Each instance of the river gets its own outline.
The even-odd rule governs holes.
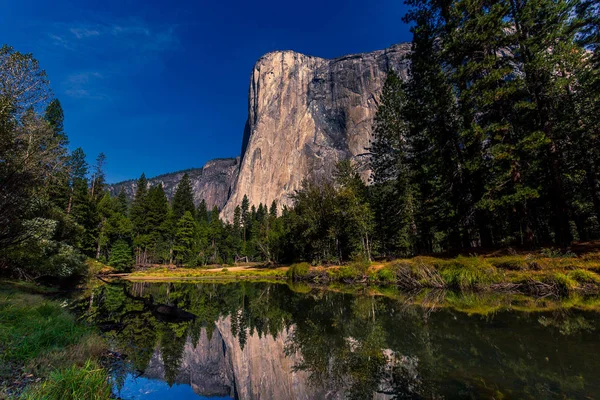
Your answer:
[[[115,395],[123,399],[395,399],[414,398],[437,399],[507,399],[600,398],[600,352],[598,299],[537,299],[495,294],[460,294],[449,292],[383,293],[364,288],[316,288],[303,285],[246,282],[228,283],[137,283],[115,282],[96,287],[90,296],[78,303],[79,310],[104,331],[112,346],[124,358],[113,367],[112,376]]]

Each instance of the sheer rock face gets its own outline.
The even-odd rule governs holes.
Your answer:
[[[184,348],[180,367],[175,379],[175,383],[190,385],[195,393],[203,396],[228,397],[235,397],[235,381],[230,357],[226,356],[226,352],[220,332],[215,329],[211,338],[209,340],[206,329],[202,329],[198,343],[194,343],[188,338]],[[152,379],[165,380],[165,370],[163,356],[157,347],[143,376]]]
[[[175,378],[175,383],[191,385],[194,392],[202,396],[215,396],[236,398],[241,400],[272,399],[306,400],[313,399],[342,399],[337,393],[329,393],[325,390],[316,388],[310,385],[307,372],[294,372],[294,366],[302,360],[299,354],[286,355],[285,346],[291,331],[283,331],[274,338],[270,335],[259,336],[256,332],[247,336],[247,340],[242,350],[238,339],[232,333],[230,316],[217,321],[210,340],[204,327],[202,330],[198,342],[193,344],[189,337],[185,345],[180,366]],[[163,356],[157,347],[143,375],[145,378],[165,380],[165,370]]]
[[[261,203],[268,205],[275,199],[281,205],[291,205],[291,193],[300,188],[303,179],[321,179],[330,177],[335,164],[339,159],[354,158],[360,162],[369,145],[374,117],[378,101],[387,73],[393,69],[403,78],[407,77],[407,63],[405,57],[410,50],[410,44],[401,44],[379,51],[347,56],[331,60],[309,56],[290,51],[270,52],[257,61],[251,75],[249,94],[249,115],[245,130],[238,176],[232,188],[231,195],[222,213],[222,217],[231,221],[236,206],[240,204],[245,194],[253,205]],[[369,171],[363,170],[363,178],[367,179]]]
[[[248,336],[245,344],[242,350],[237,337],[232,336],[231,321],[228,317],[218,321],[216,325],[223,339],[224,346],[229,354],[233,368],[237,398],[250,400],[255,399],[280,399],[299,400],[322,399],[333,399],[338,397],[328,395],[325,390],[317,388],[310,384],[307,371],[294,371],[294,366],[298,364],[302,359],[300,354],[286,354],[285,345],[293,331],[282,330],[275,338],[267,334],[260,337],[256,332]]]
[[[195,202],[198,205],[203,198],[205,200],[209,209],[216,205],[220,210],[224,206],[230,194],[230,189],[237,176],[239,169],[239,157],[227,159],[217,159],[208,161],[202,168],[198,168],[161,175],[157,177],[148,179],[149,185],[152,186],[162,184],[168,199],[171,200],[174,194],[180,180],[187,171],[193,188]],[[137,188],[137,182],[135,179],[115,184],[109,186],[109,190],[114,197],[123,189],[127,195],[129,199],[133,199]]]

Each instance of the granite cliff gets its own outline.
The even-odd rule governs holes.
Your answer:
[[[406,56],[410,50],[410,43],[393,45],[388,49],[328,59],[310,56],[291,51],[277,51],[266,54],[257,61],[251,73],[248,102],[248,117],[244,131],[240,158],[209,161],[203,168],[188,170],[194,188],[196,202],[204,197],[209,207],[218,206],[224,219],[231,221],[235,207],[241,203],[245,194],[252,205],[265,204],[269,206],[274,200],[280,205],[291,205],[291,194],[300,187],[305,178],[320,179],[330,177],[337,160],[352,158],[363,166],[370,141],[373,122],[382,88],[388,72],[394,69],[403,79],[407,77],[408,63]],[[151,185],[162,183],[168,198],[172,197],[175,188],[184,171],[149,179]],[[111,186],[111,192],[116,194],[123,188],[131,198],[136,188],[136,181],[125,181]],[[368,168],[362,167],[362,176],[367,181],[369,174]]]
[[[241,346],[237,337],[232,334],[231,319],[228,317],[220,319],[216,322],[210,339],[205,328],[202,329],[196,344],[188,337],[184,346],[180,365],[175,377],[175,383],[189,385],[196,394],[207,397],[222,397],[242,400],[273,399],[305,400],[316,399],[338,400],[348,398],[349,380],[345,379],[324,386],[310,378],[311,372],[297,369],[303,359],[301,353],[285,351],[294,333],[295,326],[284,329],[274,337],[268,334],[262,336],[255,332],[248,332],[245,346]],[[410,379],[404,383],[418,383],[420,379],[418,372],[418,359],[399,355],[386,348],[383,355],[389,360],[377,391],[370,398],[374,400],[389,400],[394,397],[394,382],[392,378],[392,369],[400,366]],[[166,372],[160,346],[158,346],[142,376],[150,379],[165,380]],[[330,359],[329,363],[336,363],[335,359]]]
[[[410,50],[410,44],[398,44],[385,50],[346,56],[335,59],[326,59],[304,55],[291,51],[280,51],[269,53],[258,60],[251,73],[249,93],[249,113],[244,134],[239,172],[221,216],[230,221],[236,206],[241,203],[244,195],[248,196],[251,204],[257,205],[261,203],[269,205],[274,200],[287,205],[291,203],[290,195],[299,188],[303,179],[310,178],[317,179],[330,176],[336,161],[347,158],[354,158],[360,163],[370,142],[373,120],[377,109],[378,99],[388,72],[394,69],[402,78],[406,78],[408,62],[405,57]],[[367,179],[369,172],[364,168],[362,177]]]

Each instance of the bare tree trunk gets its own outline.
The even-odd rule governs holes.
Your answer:
[[[71,210],[72,206],[73,196],[74,189],[75,188],[71,187],[71,192],[69,198],[67,209],[66,211],[67,215],[70,215]]]

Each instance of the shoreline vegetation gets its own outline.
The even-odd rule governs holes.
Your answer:
[[[430,311],[448,308],[471,315],[488,316],[502,311],[539,312],[574,309],[596,312],[600,310],[600,251],[593,249],[582,254],[545,250],[536,253],[503,255],[495,254],[450,257],[444,258],[424,256],[381,262],[353,262],[345,265],[313,266],[307,263],[298,263],[285,266],[267,266],[257,263],[244,266],[227,266],[215,268],[156,267],[127,274],[115,274],[113,269],[95,261],[88,261],[88,266],[100,280],[84,282],[86,290],[111,278],[137,282],[197,282],[220,284],[239,281],[274,282],[287,285],[291,291],[319,296],[325,291],[371,296],[383,296],[397,300],[401,307],[418,306]],[[111,395],[109,374],[111,353],[108,344],[95,328],[80,321],[68,308],[63,300],[65,292],[26,282],[0,281],[0,387],[0,398],[47,399],[108,399]]]
[[[59,299],[61,293],[53,289],[22,282],[0,281],[0,399],[51,400],[87,399],[102,400],[111,398],[111,390],[108,372],[104,367],[110,354],[107,344],[96,329],[81,322],[66,307],[66,303]]]
[[[212,267],[208,268],[166,267],[155,267],[126,274],[103,274],[109,277],[115,277],[132,281],[212,280],[243,279],[256,279],[313,283],[318,284],[359,284],[369,286],[395,287],[400,290],[409,291],[421,289],[442,289],[462,292],[475,291],[484,291],[518,293],[537,297],[550,296],[563,297],[575,292],[587,294],[600,293],[600,252],[595,251],[577,255],[568,251],[562,252],[555,250],[545,249],[536,253],[501,255],[475,255],[446,258],[424,256],[381,262],[352,262],[345,265],[315,266],[305,262],[282,266],[260,265]]]

